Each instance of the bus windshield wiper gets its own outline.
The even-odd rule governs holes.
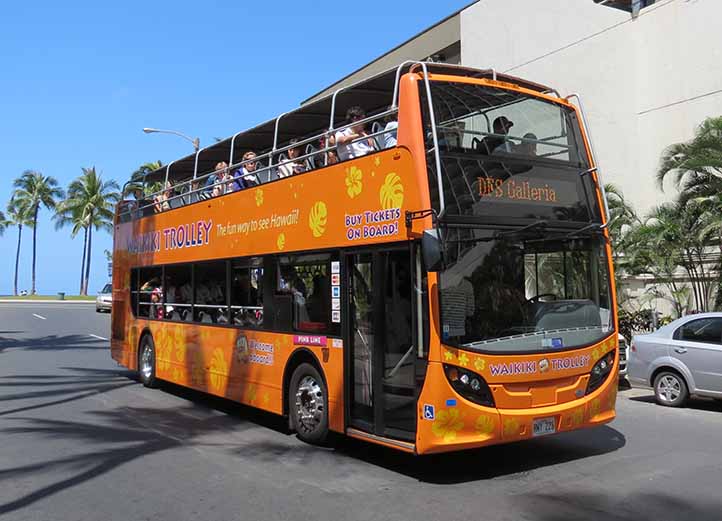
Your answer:
[[[538,229],[543,229],[547,227],[548,222],[542,219],[534,222],[530,224],[517,229],[513,229],[495,233],[495,239],[499,239],[510,236],[516,235],[521,233]]]
[[[578,236],[588,230],[601,231],[602,227],[601,223],[591,223],[583,227],[572,231],[563,236],[563,238],[573,238]]]

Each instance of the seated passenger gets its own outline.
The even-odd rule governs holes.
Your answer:
[[[384,128],[384,134],[382,134],[382,138],[384,149],[395,147],[397,144],[397,134],[398,122],[395,115],[392,114],[387,116],[384,120],[386,124]]]
[[[228,180],[228,164],[224,162],[220,162],[215,165],[215,173],[211,176],[215,179],[211,194],[212,197],[223,195],[226,191],[226,183],[223,182]]]
[[[245,164],[240,169],[241,174],[240,176],[243,181],[245,187],[249,187],[261,184],[258,175],[254,172],[257,168],[257,162],[253,160],[257,157],[255,152],[251,151],[247,151],[243,156],[242,160]]]
[[[537,143],[538,139],[536,135],[532,133],[528,133],[523,136],[523,140],[531,140],[529,141],[523,141],[519,145],[515,147],[515,152],[521,154],[529,156],[537,156]]]
[[[164,190],[158,194],[154,198],[154,212],[159,213],[171,209],[170,202],[172,195],[172,185],[169,181],[165,183]]]
[[[335,150],[331,149],[327,150],[329,151],[319,153],[315,159],[317,167],[324,165],[330,165],[338,163],[338,157]],[[327,141],[324,135],[319,141],[319,150],[325,150]],[[328,141],[330,147],[335,146],[335,139],[333,134]]]
[[[292,175],[305,172],[306,168],[304,163],[296,160],[301,154],[301,150],[300,147],[295,147],[288,149],[288,159],[280,163],[278,167],[278,177],[281,178],[288,177]],[[293,144],[297,143],[298,139],[292,139],[289,144]]]
[[[494,152],[511,152],[511,144],[505,137],[514,123],[504,116],[496,117],[492,124],[494,136],[487,136],[479,142],[477,152],[488,155]]]
[[[374,151],[374,147],[372,139],[362,139],[368,135],[363,124],[356,124],[338,132],[334,136],[338,151],[338,156],[341,161],[361,157]],[[349,108],[346,114],[346,120],[352,123],[365,119],[366,115],[362,108],[358,106],[354,106]]]

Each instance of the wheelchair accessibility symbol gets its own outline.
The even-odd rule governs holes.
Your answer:
[[[435,409],[434,405],[426,404],[424,404],[423,409],[423,416],[425,420],[434,420],[435,418]]]

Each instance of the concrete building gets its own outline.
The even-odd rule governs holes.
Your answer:
[[[722,16],[722,0],[478,0],[443,20],[313,96],[309,101],[329,93],[338,87],[389,68],[406,59],[429,59],[481,68],[491,68],[555,87],[563,96],[576,91],[582,96],[604,179],[619,186],[640,214],[672,197],[672,189],[662,194],[654,181],[661,154],[668,145],[689,139],[696,128],[706,117],[722,115],[722,32],[717,29]]]

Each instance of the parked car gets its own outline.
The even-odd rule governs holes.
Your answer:
[[[618,334],[619,350],[619,366],[618,375],[620,379],[624,379],[627,375],[627,361],[629,357],[629,346],[627,341],[622,334]]]
[[[110,312],[112,308],[112,284],[108,283],[102,289],[97,296],[96,301],[96,312],[106,311]]]
[[[722,399],[722,312],[690,315],[676,320],[652,333],[633,336],[628,362],[628,376],[630,383],[653,387],[657,403],[666,406],[681,407],[691,395],[703,396]]]

